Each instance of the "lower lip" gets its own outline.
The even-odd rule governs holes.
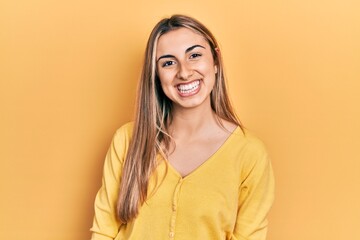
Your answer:
[[[184,93],[180,92],[177,88],[178,91],[178,94],[182,97],[189,97],[197,94],[200,90],[201,86],[201,82],[200,81],[198,88],[195,90],[188,93]]]

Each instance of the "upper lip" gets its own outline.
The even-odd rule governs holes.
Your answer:
[[[181,85],[187,85],[197,81],[200,81],[200,79],[196,79],[194,80],[189,81],[185,82],[182,82],[175,85],[177,87]]]

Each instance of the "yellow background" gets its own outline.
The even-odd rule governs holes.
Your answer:
[[[232,100],[243,123],[266,143],[273,162],[277,182],[276,201],[270,215],[269,240],[337,240],[341,239],[354,240],[360,239],[360,16],[360,1],[342,0],[319,1],[314,0],[236,1],[105,1],[1,0],[0,5],[0,184],[0,240],[70,240],[89,239],[93,212],[93,201],[100,183],[103,160],[113,133],[122,124],[132,119],[136,85],[140,72],[146,40],[154,24],[163,17],[176,13],[188,14],[199,19],[211,29],[221,44]]]

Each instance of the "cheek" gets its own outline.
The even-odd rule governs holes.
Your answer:
[[[171,81],[169,81],[169,78],[165,75],[167,74],[160,74],[159,72],[159,78],[161,87],[166,96],[170,97],[168,96],[169,94],[171,85]]]
[[[203,74],[208,75],[214,75],[216,72],[216,66],[215,66],[213,61],[210,59],[206,61],[205,61],[198,65],[199,72],[200,70]]]
[[[210,79],[215,78],[216,76],[215,68],[212,66],[207,66],[205,67],[200,70],[204,76],[205,76]]]
[[[168,85],[172,83],[172,74],[169,72],[159,72],[158,74],[160,81],[162,87],[166,87],[164,86]]]

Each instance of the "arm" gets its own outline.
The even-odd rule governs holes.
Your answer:
[[[119,190],[121,173],[128,143],[128,136],[125,129],[120,128],[115,134],[106,156],[104,164],[102,183],[102,185],[96,196],[94,205],[95,211],[95,215],[93,221],[93,225],[90,231],[92,231],[92,240],[113,240],[118,233],[120,225],[121,225],[116,216],[116,209]]]
[[[247,150],[244,168],[242,181],[239,190],[239,203],[237,220],[233,235],[233,240],[265,240],[267,231],[267,214],[273,202],[274,196],[274,179],[271,164],[263,145],[256,144],[249,147]]]

